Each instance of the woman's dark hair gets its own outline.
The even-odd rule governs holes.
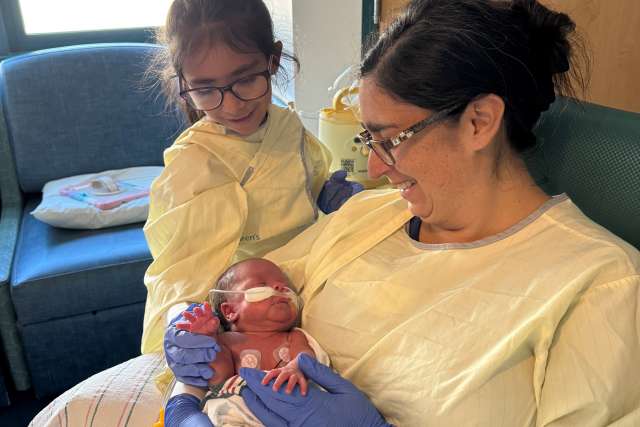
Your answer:
[[[156,32],[155,39],[157,43],[166,46],[166,49],[159,49],[157,54],[152,60],[148,72],[148,76],[160,82],[163,90],[170,102],[176,102],[183,109],[192,124],[204,116],[203,112],[195,110],[181,100],[179,96],[179,86],[176,78],[181,78],[184,60],[193,50],[201,47],[203,42],[211,44],[221,42],[237,52],[246,53],[262,52],[266,58],[278,53],[275,48],[275,39],[272,20],[268,9],[262,0],[174,0],[169,9],[164,27],[160,27]],[[282,51],[281,58],[293,61],[296,69],[300,66],[297,58]],[[284,67],[278,67],[278,73],[282,78],[280,82],[288,81]]]
[[[575,96],[574,84],[585,90],[589,64],[583,44],[575,32],[575,24],[566,14],[554,12],[534,0],[413,0],[399,17],[394,20],[365,55],[360,70],[362,76],[371,76],[379,86],[402,101],[427,109],[438,111],[459,106],[456,112],[460,113],[477,96],[490,93],[501,97],[505,103],[504,121],[509,142],[516,151],[521,153],[535,147],[536,139],[532,131],[540,116],[555,99],[556,93]],[[584,73],[574,64],[578,61],[587,68]]]

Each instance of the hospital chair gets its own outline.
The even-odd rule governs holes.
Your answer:
[[[533,176],[548,194],[567,193],[580,209],[591,218],[636,247],[640,250],[640,114],[622,111],[588,103],[579,103],[567,98],[559,98],[541,118],[535,131],[541,147],[526,159]]]
[[[12,57],[0,63],[0,195],[2,202],[0,221],[0,334],[13,382],[19,391],[32,387],[36,397],[56,395],[93,374],[139,354],[146,289],[143,283],[143,275],[151,260],[140,223],[95,230],[71,230],[52,227],[35,219],[30,213],[40,203],[42,186],[48,181],[76,175],[137,166],[161,166],[163,152],[185,126],[174,111],[166,111],[164,98],[155,90],[144,90],[141,82],[150,55],[161,47],[147,44],[120,43],[74,46],[45,50]]]

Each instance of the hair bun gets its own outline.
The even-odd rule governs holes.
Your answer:
[[[571,51],[571,46],[568,40],[569,35],[575,30],[575,24],[567,14],[555,12],[542,5],[536,0],[512,0],[512,10],[517,13],[521,13],[528,24],[531,36],[530,43],[535,59],[545,66],[547,71],[551,74],[563,73],[569,70]]]

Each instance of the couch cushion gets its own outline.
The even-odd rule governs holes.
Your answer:
[[[18,326],[24,347],[34,392],[37,398],[58,394],[62,392],[95,373],[106,369],[140,354],[140,344],[144,311],[144,303],[137,303],[121,307],[24,326]]]
[[[63,177],[112,169],[120,169],[135,166],[162,166],[162,150],[170,145],[183,127],[177,114],[165,112],[165,98],[155,90],[144,90],[144,75],[150,56],[161,47],[148,44],[114,43],[76,46],[38,51],[12,57],[0,63],[0,96],[5,114],[10,143],[14,154],[19,185],[26,194],[40,191],[46,182]]]
[[[51,319],[71,316],[144,301],[146,297],[146,290],[143,283],[144,272],[152,260],[142,230],[142,223],[97,230],[68,230],[51,227],[28,214],[38,203],[39,199],[32,199],[26,203],[17,245],[11,279],[11,293],[18,321],[22,326]]]

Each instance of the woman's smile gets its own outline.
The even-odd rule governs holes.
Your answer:
[[[416,184],[416,180],[410,179],[394,184],[394,188],[398,189],[400,190],[402,195],[404,196],[406,194],[410,193],[414,188]]]

